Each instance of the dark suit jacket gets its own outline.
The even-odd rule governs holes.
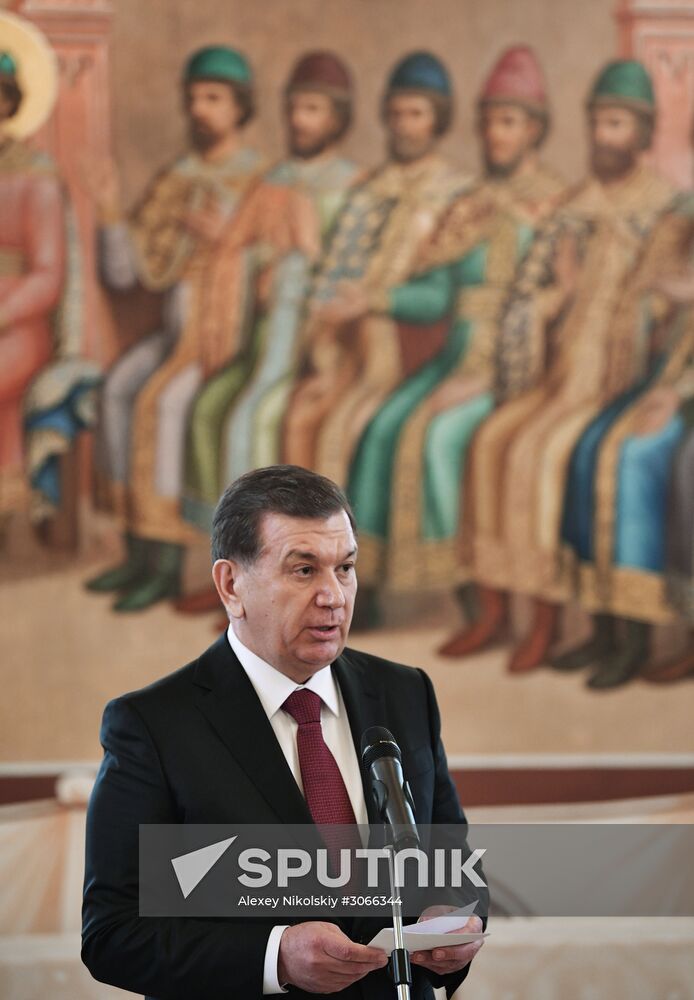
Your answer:
[[[312,819],[256,693],[224,634],[199,659],[145,688],[108,702],[103,716],[101,740],[105,753],[88,806],[82,942],[82,959],[97,980],[164,1000],[253,1000],[262,997],[263,964],[268,936],[274,923],[294,923],[302,919],[141,918],[138,914],[138,825],[173,823],[312,823]],[[423,672],[346,648],[334,665],[358,753],[363,730],[375,724],[391,729],[402,750],[404,772],[412,790],[418,824],[466,822],[448,771],[440,736],[440,718],[431,682]],[[378,970],[338,995],[346,1000],[372,1000],[394,997],[396,991],[386,972]],[[466,972],[440,978],[414,965],[413,999],[430,997],[432,981],[453,991]],[[348,923],[335,919],[353,939],[367,943],[384,920],[355,918]],[[364,791],[371,823],[378,823],[368,787]],[[292,988],[292,997],[317,997]]]

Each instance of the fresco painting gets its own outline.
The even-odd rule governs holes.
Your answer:
[[[313,468],[347,489],[359,531],[359,592],[353,628],[366,638],[401,628],[392,605],[423,599],[406,628],[426,630],[430,601],[446,602],[445,634],[424,652],[460,672],[480,669],[486,651],[505,642],[502,698],[514,699],[521,674],[582,675],[592,700],[630,684],[687,685],[694,675],[694,294],[691,118],[694,114],[694,71],[686,37],[694,22],[694,4],[655,24],[629,2],[610,13],[613,51],[600,61],[584,58],[570,125],[583,144],[572,154],[551,144],[557,121],[547,40],[500,35],[465,72],[464,89],[434,39],[381,62],[378,87],[365,86],[361,52],[338,36],[314,46],[297,37],[283,50],[282,79],[264,63],[258,33],[207,28],[205,45],[167,42],[167,63],[147,65],[147,74],[180,101],[178,123],[160,120],[145,99],[128,105],[148,134],[179,137],[178,154],[156,157],[145,140],[136,165],[109,110],[121,85],[113,30],[118,4],[24,1],[0,9],[0,517],[5,535],[29,525],[49,563],[60,536],[51,528],[68,514],[76,526],[61,557],[85,610],[104,600],[122,629],[137,629],[165,605],[169,630],[223,625],[217,593],[192,568],[206,548],[217,497],[231,480],[254,468],[280,462]],[[6,589],[20,566],[16,550],[0,552]],[[277,109],[271,143],[262,102],[270,99]],[[379,145],[355,138],[355,126],[366,120]],[[585,623],[581,638],[564,624],[573,615]]]

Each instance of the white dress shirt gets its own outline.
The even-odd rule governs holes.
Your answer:
[[[329,664],[319,670],[303,685],[298,684],[255,654],[242,643],[230,623],[227,633],[229,643],[250,680],[272,727],[279,744],[302,794],[303,790],[296,740],[298,725],[295,719],[280,707],[295,690],[307,688],[321,697],[321,726],[324,740],[334,757],[342,776],[358,824],[369,824],[357,754],[353,743],[349,721],[341,692]],[[281,935],[288,925],[277,925],[272,929],[266,948],[263,979],[263,994],[287,993],[279,983],[277,969]]]

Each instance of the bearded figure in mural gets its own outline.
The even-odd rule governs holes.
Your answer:
[[[311,274],[348,191],[359,173],[356,165],[339,154],[339,144],[350,125],[352,114],[352,81],[348,69],[338,57],[328,52],[311,52],[295,64],[283,94],[290,156],[270,169],[250,199],[256,203],[255,238],[267,248],[271,242],[275,259],[266,261],[259,285],[258,302],[246,352],[204,385],[191,410],[186,459],[186,480],[182,508],[185,518],[209,534],[217,499],[228,483],[249,469],[278,462],[280,423],[290,391]],[[215,587],[181,598],[175,606],[183,612],[196,613],[220,606]],[[290,230],[285,241],[293,248],[278,254],[278,238],[267,241],[266,230],[283,226]]]
[[[109,166],[100,186],[101,262],[104,279],[111,288],[122,290],[139,283],[164,295],[162,326],[124,354],[109,372],[103,392],[98,458],[109,485],[112,504],[124,527],[126,560],[87,583],[90,590],[121,593],[114,606],[117,611],[137,611],[159,600],[178,595],[184,546],[201,537],[179,514],[184,471],[185,434],[190,406],[203,381],[229,363],[244,348],[251,300],[252,255],[247,249],[249,220],[240,209],[258,182],[262,164],[259,154],[242,143],[242,130],[253,114],[252,74],[248,63],[239,52],[225,47],[208,47],[193,54],[183,73],[183,90],[193,149],[157,177],[131,220],[125,221],[120,210],[117,177]]]
[[[454,195],[467,182],[436,152],[439,139],[449,128],[452,101],[449,77],[440,61],[427,52],[415,52],[399,62],[391,73],[381,107],[389,145],[389,159],[353,189],[343,209],[313,285],[299,378],[283,425],[283,460],[317,470],[344,485],[354,447],[369,418],[407,373],[427,359],[426,333],[419,328],[413,337],[397,316],[389,316],[384,308],[390,289],[402,282],[414,268],[420,246],[429,235]]]
[[[482,426],[473,445],[470,490],[474,534],[474,579],[478,581],[479,613],[475,622],[444,647],[449,656],[470,653],[489,643],[506,623],[509,591],[534,597],[531,628],[513,654],[508,668],[514,672],[530,671],[545,660],[556,629],[559,607],[575,593],[573,565],[563,559],[561,532],[566,479],[571,455],[582,433],[610,398],[612,347],[625,292],[637,268],[652,230],[672,201],[673,189],[641,162],[641,154],[650,145],[655,115],[653,88],[648,72],[636,61],[619,61],[609,64],[599,76],[589,96],[588,109],[592,155],[592,173],[539,232],[519,272],[502,322],[497,372],[497,392],[505,404]]]
[[[36,521],[51,515],[60,504],[59,456],[68,449],[75,434],[90,423],[93,390],[99,379],[98,368],[81,358],[81,312],[77,235],[68,198],[54,163],[46,155],[28,147],[23,138],[37,130],[53,108],[57,90],[57,72],[54,54],[41,34],[27,22],[3,13],[0,17],[3,41],[12,47],[0,53],[0,520],[27,508]],[[23,69],[24,64],[34,66],[34,75],[29,79]]]
[[[408,282],[390,290],[381,312],[415,324],[449,318],[449,330],[443,348],[394,392],[371,421],[359,443],[350,474],[348,491],[359,529],[360,561],[359,623],[367,626],[377,621],[376,588],[387,586],[395,591],[448,588],[458,571],[455,538],[458,526],[465,455],[473,433],[493,408],[494,359],[499,315],[519,263],[529,247],[535,228],[556,208],[564,184],[538,161],[538,150],[550,125],[543,74],[532,50],[518,46],[503,53],[485,83],[478,102],[479,130],[485,167],[484,177],[455,199],[417,260],[420,273]]]
[[[285,383],[295,361],[296,342],[310,274],[349,188],[357,176],[357,166],[339,155],[338,146],[351,121],[351,77],[344,63],[330,52],[307,53],[295,66],[285,89],[285,111],[291,157],[271,167],[255,195],[259,209],[258,236],[280,216],[294,214],[286,223],[295,226],[297,248],[283,255],[263,278],[269,287],[267,301],[259,312],[246,354],[207,384],[196,401],[192,413],[189,438],[187,484],[184,510],[193,522],[209,533],[218,496],[229,482],[258,464],[257,417],[266,395],[275,393],[275,383]],[[277,457],[279,428],[275,429],[274,461]],[[306,245],[303,253],[298,246],[300,237]]]

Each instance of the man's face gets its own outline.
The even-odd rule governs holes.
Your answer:
[[[637,163],[640,143],[639,122],[636,114],[626,108],[606,105],[591,109],[589,117],[589,128],[591,144],[591,167],[593,172],[600,180],[607,181],[619,179],[629,173]]]
[[[241,111],[234,89],[228,83],[213,81],[195,81],[186,85],[184,95],[186,112],[189,119],[191,142],[196,149],[204,150],[214,146],[236,132]]]
[[[418,160],[432,149],[436,141],[435,131],[436,117],[433,103],[426,96],[418,94],[394,94],[387,99],[385,111],[385,121],[388,134],[388,145],[390,157],[397,162],[406,163]]]
[[[511,104],[491,104],[481,107],[479,115],[479,131],[487,173],[493,176],[509,176],[513,174],[528,153],[534,148],[538,138],[540,122],[521,107]]]
[[[230,609],[239,638],[260,657],[298,682],[303,681],[338,657],[345,646],[352,616],[357,586],[355,568],[356,544],[348,516],[342,511],[324,519],[292,517],[274,513],[265,514],[261,522],[261,552],[255,561],[247,567],[236,565],[235,591],[240,603]]]
[[[329,96],[320,92],[302,91],[293,93],[288,96],[286,110],[290,152],[293,156],[309,159],[318,155],[334,141],[338,130],[338,123],[333,102]]]

